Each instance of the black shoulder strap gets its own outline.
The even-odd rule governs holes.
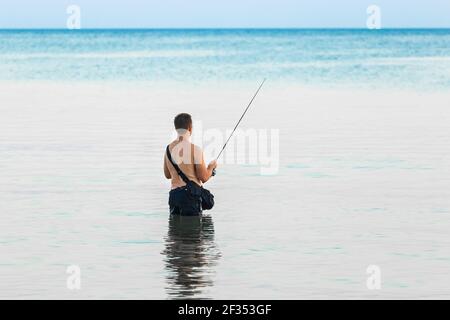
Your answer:
[[[169,160],[177,172],[178,174],[183,180],[186,184],[190,182],[189,178],[183,173],[179,167],[172,159],[171,154],[169,148],[169,144],[166,149],[166,153]]]

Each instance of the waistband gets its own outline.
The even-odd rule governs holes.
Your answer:
[[[170,190],[169,194],[170,193],[174,193],[187,190],[187,187],[185,186],[181,187],[180,187]]]

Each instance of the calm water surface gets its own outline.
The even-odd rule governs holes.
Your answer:
[[[448,275],[450,268],[450,170],[449,94],[450,74],[450,33],[446,30],[386,31],[374,34],[367,31],[244,31],[85,31],[78,33],[60,32],[0,31],[0,298],[123,298],[127,299],[232,298],[450,298]],[[243,129],[279,129],[279,170],[274,176],[261,176],[259,165],[224,163],[208,186],[216,195],[217,206],[203,218],[169,218],[167,206],[169,183],[163,178],[162,163],[165,145],[170,141],[173,115],[186,110],[198,121],[193,131],[197,138],[210,129],[231,129],[263,76],[270,79],[244,123]],[[382,291],[367,290],[367,266],[378,265],[382,272]],[[74,264],[81,268],[81,291],[68,291],[66,267]]]

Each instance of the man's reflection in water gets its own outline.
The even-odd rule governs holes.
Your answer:
[[[205,291],[213,285],[214,265],[216,265],[220,257],[220,253],[214,242],[214,226],[211,216],[201,216],[193,217],[172,215],[169,220],[169,225],[168,234],[164,251],[166,267],[167,281],[167,290],[170,298],[205,298]]]

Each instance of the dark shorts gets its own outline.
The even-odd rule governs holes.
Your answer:
[[[170,191],[169,196],[169,201],[170,213],[176,215],[193,216],[202,214],[201,200],[200,198],[192,197],[187,191],[186,187],[182,187]]]

